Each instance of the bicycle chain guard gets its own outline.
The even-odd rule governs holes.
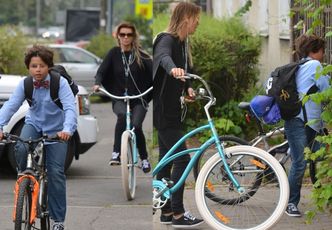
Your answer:
[[[169,189],[166,184],[159,180],[153,180],[153,200],[152,205],[153,203],[153,209],[160,209],[165,206],[170,197],[170,194]],[[158,197],[157,196],[160,192],[161,191],[165,191]]]

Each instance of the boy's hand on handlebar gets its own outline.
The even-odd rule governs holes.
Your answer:
[[[69,140],[71,136],[70,133],[65,132],[61,131],[62,132],[58,132],[57,135],[58,136],[60,140],[68,141]]]
[[[3,132],[0,130],[0,140],[2,140],[4,136]]]

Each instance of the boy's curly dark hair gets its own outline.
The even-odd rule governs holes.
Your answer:
[[[316,35],[313,35],[303,34],[297,38],[295,42],[295,45],[296,51],[300,59],[308,56],[310,52],[317,53],[321,48],[325,49],[325,40],[322,38]]]
[[[28,69],[29,69],[29,65],[31,61],[32,57],[40,57],[45,63],[48,67],[52,67],[54,66],[53,59],[53,53],[51,50],[44,46],[38,45],[34,45],[30,48],[29,48],[25,54],[25,57],[24,62],[27,68]]]

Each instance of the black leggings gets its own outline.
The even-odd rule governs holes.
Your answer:
[[[172,162],[171,162],[160,171],[157,175],[157,179],[160,180],[163,178],[169,178],[175,183],[179,180],[183,173],[190,160],[189,154],[177,158]],[[181,129],[168,128],[158,130],[159,152],[159,161],[168,151],[183,135]],[[183,203],[184,184],[172,195],[171,202],[168,202],[162,209],[162,213],[168,213],[172,212],[176,215],[184,213],[185,211]],[[184,151],[186,148],[185,144],[183,144],[174,152]]]
[[[146,142],[144,134],[142,128],[142,124],[144,120],[147,111],[140,102],[131,107],[131,123],[135,130],[137,146],[139,153],[141,159],[147,159],[147,155]],[[117,124],[116,122],[114,137],[115,135],[114,142],[113,151],[120,153],[121,147],[121,137],[126,128],[126,103],[123,101],[113,101],[113,111],[117,116]]]

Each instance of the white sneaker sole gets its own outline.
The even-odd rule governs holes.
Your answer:
[[[205,222],[203,221],[200,222],[192,225],[172,225],[173,228],[175,228],[188,229],[196,227],[202,224],[203,223]]]

